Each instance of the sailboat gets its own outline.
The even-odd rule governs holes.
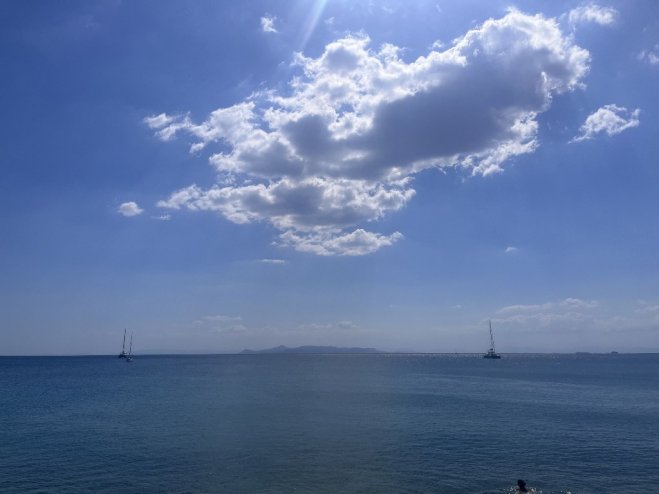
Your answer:
[[[126,352],[125,351],[125,342],[126,330],[125,328],[124,333],[122,346],[122,350],[121,352],[118,356],[118,358],[126,358],[127,356]]]
[[[487,353],[483,355],[483,358],[490,359],[500,359],[501,357],[500,355],[496,353],[495,348],[493,334],[492,330],[491,321],[488,321],[489,325],[490,339],[490,348]]]
[[[131,334],[130,343],[129,347],[129,351],[126,357],[126,362],[130,362],[133,360],[132,353],[132,332]]]

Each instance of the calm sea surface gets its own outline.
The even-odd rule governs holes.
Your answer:
[[[543,493],[659,493],[659,355],[508,355],[498,362],[465,355],[396,355],[248,355],[139,357],[129,364],[114,357],[33,358],[0,358],[0,492],[74,492],[371,493],[508,493],[518,477]]]

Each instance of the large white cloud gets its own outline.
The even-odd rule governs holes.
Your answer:
[[[577,142],[592,139],[598,135],[604,133],[609,136],[616,135],[630,128],[637,127],[640,123],[639,117],[640,113],[640,109],[630,110],[626,108],[613,104],[603,106],[588,116],[584,123],[580,128],[580,133],[571,142]]]
[[[298,54],[294,61],[299,70],[285,91],[263,91],[233,106],[214,110],[205,121],[196,124],[186,115],[156,115],[145,120],[165,142],[183,133],[192,136],[191,153],[213,148],[209,159],[221,178],[208,189],[194,185],[181,189],[159,203],[159,207],[212,210],[237,223],[267,221],[281,231],[281,244],[322,255],[356,255],[370,253],[403,237],[397,231],[386,235],[364,231],[364,225],[401,208],[413,197],[412,176],[430,167],[461,167],[469,173],[485,175],[502,171],[505,161],[537,148],[537,115],[548,108],[554,95],[579,88],[588,69],[589,52],[575,45],[571,37],[563,35],[556,20],[512,10],[501,19],[491,19],[453,42],[452,46],[442,51],[436,44],[430,52],[408,63],[401,58],[398,47],[386,44],[375,51],[366,35],[351,35],[328,44],[317,59]]]

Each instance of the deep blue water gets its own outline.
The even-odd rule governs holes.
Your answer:
[[[130,364],[112,357],[28,358],[0,358],[0,492],[33,492],[420,493],[507,493],[519,477],[542,493],[659,493],[659,355],[509,355],[498,361],[486,361],[477,356],[451,355],[226,355],[138,357]]]

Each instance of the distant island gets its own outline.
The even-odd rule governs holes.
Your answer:
[[[246,349],[240,352],[240,354],[368,354],[381,353],[380,351],[374,348],[348,347],[320,346],[314,346],[308,345],[291,348],[286,346],[281,345],[273,348],[260,350],[254,350]]]

